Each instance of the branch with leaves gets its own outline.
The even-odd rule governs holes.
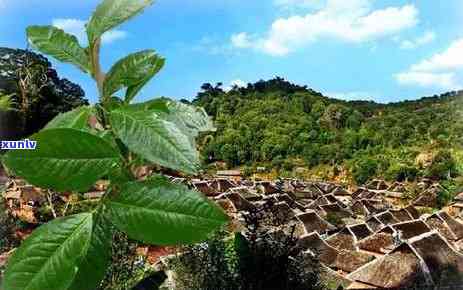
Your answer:
[[[80,46],[76,37],[52,26],[32,26],[27,29],[28,40],[32,46],[58,60],[72,64],[93,77],[99,89],[100,102],[94,106],[80,107],[70,112],[59,115],[41,131],[30,138],[38,142],[37,151],[9,151],[3,159],[4,164],[12,171],[33,185],[61,192],[86,192],[98,179],[107,178],[112,182],[95,210],[56,219],[40,227],[18,248],[10,259],[4,278],[3,288],[8,290],[41,289],[62,290],[73,289],[77,290],[95,289],[103,277],[110,260],[111,239],[113,227],[142,242],[158,245],[190,244],[206,239],[209,234],[225,224],[228,219],[220,208],[199,193],[179,184],[173,184],[163,176],[154,176],[144,181],[137,181],[130,170],[134,158],[190,174],[196,173],[199,167],[199,158],[195,140],[199,133],[215,129],[204,110],[167,99],[156,99],[144,103],[132,104],[133,99],[164,65],[164,60],[151,49],[131,54],[117,62],[107,73],[103,72],[100,63],[101,35],[133,17],[152,4],[152,0],[104,0],[97,8],[86,26],[89,44],[86,48]],[[123,91],[123,98],[116,96]]]

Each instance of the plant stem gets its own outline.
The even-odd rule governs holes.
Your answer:
[[[52,212],[53,217],[56,219],[57,217],[54,207],[52,200],[52,194],[50,190],[47,190],[47,200],[49,204],[50,208]]]

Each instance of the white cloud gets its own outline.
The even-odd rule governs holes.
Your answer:
[[[417,85],[423,87],[436,87],[444,89],[450,89],[448,90],[454,89],[460,87],[457,83],[455,73],[437,73],[419,72],[409,71],[407,72],[396,74],[396,78],[399,83],[403,85]]]
[[[377,99],[376,95],[368,92],[356,91],[352,92],[336,92],[326,93],[325,95],[333,98],[351,101],[355,100],[359,100],[372,101]]]
[[[253,44],[248,34],[244,32],[243,32],[241,33],[240,33],[232,35],[231,40],[233,46],[239,48],[247,48],[252,47]]]
[[[80,44],[86,46],[88,43],[87,36],[85,30],[85,25],[86,21],[78,19],[64,18],[52,19],[52,25],[61,29],[62,29],[68,33],[75,35],[79,39]],[[127,37],[127,32],[120,30],[113,30],[105,33],[102,37],[102,42],[108,44],[113,42],[119,40],[123,39]]]
[[[435,32],[431,31],[427,31],[421,36],[411,40],[403,40],[400,44],[400,48],[403,49],[408,50],[415,49],[424,45],[428,44],[432,42],[436,39],[436,35]]]
[[[236,79],[236,80],[231,81],[228,86],[223,89],[227,92],[233,89],[233,87],[237,86],[238,87],[246,87],[247,85],[248,84],[244,81],[240,79]]]
[[[411,69],[415,71],[424,71],[428,72],[437,71],[442,71],[456,69],[463,69],[463,38],[452,43],[447,50],[442,53],[437,54],[433,56],[429,59],[423,61],[417,64],[413,65]]]
[[[401,84],[406,85],[416,85],[424,87],[437,87],[450,90],[463,88],[458,79],[458,73],[463,72],[463,39],[460,39],[453,42],[444,52],[436,54],[430,58],[413,65],[406,71],[395,75],[396,80]]]
[[[247,83],[242,80],[238,79],[233,81],[230,83],[232,86],[236,85],[234,86],[242,87],[246,87],[247,85]]]
[[[113,31],[109,31],[102,35],[102,42],[108,44],[116,41],[119,40],[125,39],[127,36],[128,35],[126,31],[118,30],[111,30]]]
[[[372,0],[328,0],[324,7],[304,16],[296,15],[275,20],[264,37],[252,37],[244,32],[232,35],[231,42],[237,48],[252,48],[272,55],[281,56],[286,55],[300,47],[323,38],[331,38],[352,43],[366,42],[395,35],[405,29],[413,27],[418,23],[418,11],[414,5],[407,5],[399,7],[390,7],[376,10],[372,9]]]

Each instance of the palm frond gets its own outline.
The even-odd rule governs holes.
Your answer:
[[[0,94],[0,110],[7,111],[15,110],[14,106],[15,104],[15,103],[12,97],[15,95],[13,94],[8,95]]]

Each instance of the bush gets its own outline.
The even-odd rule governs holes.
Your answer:
[[[326,217],[326,221],[336,226],[341,225],[345,224],[344,223],[341,218],[337,215],[333,213],[328,213]]]
[[[444,189],[440,191],[437,196],[437,206],[439,209],[445,206],[450,203],[453,199],[454,198],[453,194],[449,191],[445,189]]]
[[[447,179],[453,176],[457,173],[457,166],[456,162],[452,156],[451,152],[448,150],[440,150],[434,156],[430,166],[425,170],[425,176],[430,178],[439,179]]]
[[[419,171],[416,167],[409,165],[401,163],[394,163],[389,167],[385,174],[385,177],[387,180],[396,181],[402,182],[407,180],[411,181],[415,180],[419,172]]]
[[[236,259],[237,255],[235,251],[233,237],[229,236],[224,232],[218,232],[211,238],[207,242],[192,246],[184,247],[184,254],[180,255],[171,261],[170,267],[176,274],[176,285],[179,290],[186,289],[225,289],[239,289],[239,279]]]
[[[377,172],[379,164],[377,160],[371,158],[365,157],[365,158],[358,160],[354,160],[354,161],[351,167],[352,174],[357,184],[362,184],[366,183],[369,179],[375,176]]]

